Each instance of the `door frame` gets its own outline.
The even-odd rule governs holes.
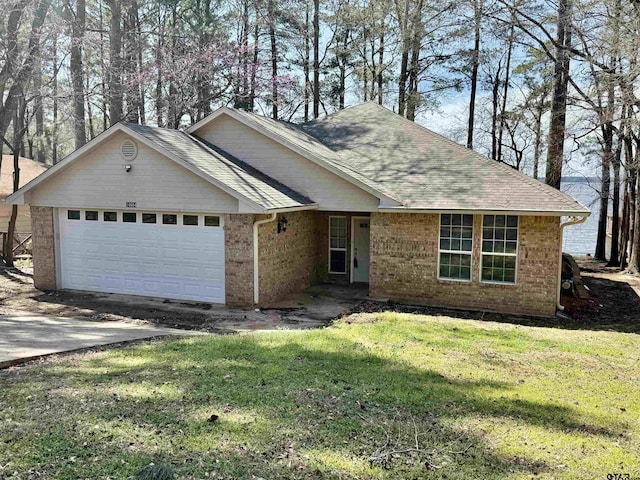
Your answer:
[[[350,283],[354,283],[354,269],[353,267],[354,261],[355,229],[356,220],[367,220],[369,223],[369,233],[370,231],[371,223],[370,216],[351,216],[351,229],[350,262],[349,270],[350,272]],[[369,259],[370,257],[370,248],[369,250]]]

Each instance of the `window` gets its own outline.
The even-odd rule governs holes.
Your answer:
[[[330,217],[329,221],[330,225],[329,240],[329,273],[346,274],[347,259],[347,217]]]
[[[144,223],[155,224],[157,220],[156,219],[156,214],[154,213],[143,213],[142,216],[142,222]]]
[[[137,221],[137,214],[133,212],[127,212],[123,213],[123,222],[128,223],[136,223]]]
[[[68,219],[71,220],[80,220],[80,211],[78,210],[68,210]]]
[[[176,225],[177,223],[177,215],[173,214],[163,214],[162,217],[162,223],[168,225]]]
[[[220,225],[220,217],[218,216],[205,216],[204,219],[204,225],[210,227],[219,227]]]
[[[485,215],[483,219],[482,253],[481,281],[505,283],[516,284],[517,249],[518,245],[518,216]]]
[[[198,224],[198,216],[196,215],[183,215],[183,225],[192,226],[197,226]]]
[[[442,214],[440,221],[439,254],[439,278],[448,280],[471,281],[472,249],[473,251],[473,215],[449,214]]]
[[[96,211],[85,211],[85,220],[92,221],[97,221],[98,219],[98,212]]]
[[[106,212],[106,210],[103,214],[103,218],[104,222],[117,222],[117,212]]]

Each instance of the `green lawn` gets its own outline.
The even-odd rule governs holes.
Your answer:
[[[539,328],[448,318],[386,313],[352,316],[324,330],[188,338],[144,344],[102,352],[74,355],[0,372],[0,477],[69,479],[130,478],[151,462],[172,465],[178,478],[288,478],[376,479],[381,478],[551,478],[606,479],[608,473],[627,473],[640,478],[640,335]]]

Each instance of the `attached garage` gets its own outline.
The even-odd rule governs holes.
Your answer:
[[[59,277],[62,288],[112,293],[119,293],[215,303],[225,303],[225,280],[224,229],[219,215],[162,212],[62,209],[57,210],[60,238],[60,264]]]

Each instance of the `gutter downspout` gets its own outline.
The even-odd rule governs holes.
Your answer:
[[[557,287],[556,300],[556,307],[560,312],[564,311],[564,306],[560,303],[562,284],[562,258],[563,252],[562,252],[564,228],[568,226],[576,225],[584,223],[587,219],[589,215],[585,215],[581,217],[569,217],[568,221],[560,225],[560,239],[559,258],[559,262],[557,278],[558,283]]]
[[[253,296],[254,304],[259,304],[259,255],[258,234],[259,226],[273,221],[277,218],[278,213],[272,213],[270,218],[265,219],[256,221],[253,224],[253,271],[254,275],[253,280]]]

